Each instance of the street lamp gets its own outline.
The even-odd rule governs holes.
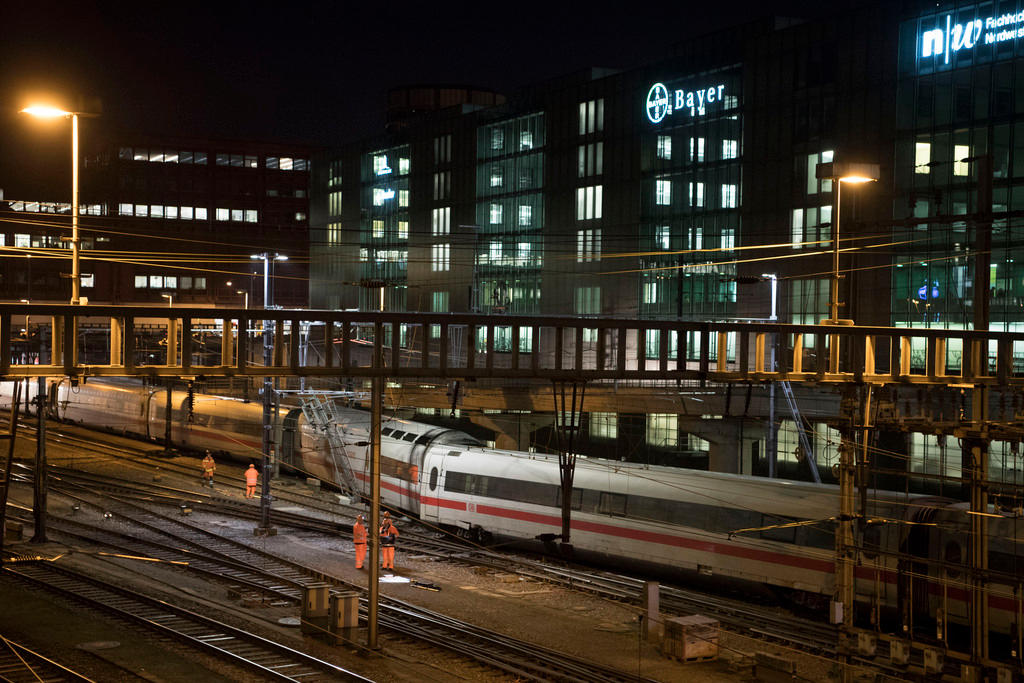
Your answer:
[[[78,119],[80,115],[85,115],[78,112],[70,112],[54,107],[38,105],[23,108],[20,112],[41,118],[70,118],[72,122],[72,257],[72,291],[70,303],[74,305],[80,304],[80,283],[79,232],[78,228],[79,218],[79,152]]]
[[[244,299],[244,304],[243,308],[248,310],[248,298],[249,294],[247,291],[238,289],[240,290],[235,290],[235,293],[239,295],[243,295]]]
[[[276,253],[272,256],[267,252],[251,255],[250,258],[254,260],[262,260],[264,264],[264,289],[263,306],[265,309],[270,307],[271,303],[269,296],[269,269],[271,258],[275,261],[284,261],[289,259],[286,255]]]
[[[835,204],[832,220],[832,232],[833,262],[830,298],[830,314],[828,320],[823,320],[821,324],[842,325],[854,325],[851,319],[839,319],[839,290],[840,272],[839,263],[840,245],[841,187],[843,183],[858,184],[878,181],[880,174],[879,164],[865,163],[839,162],[831,162],[818,164],[816,168],[816,178],[820,180],[832,180],[834,184]]]
[[[160,297],[167,299],[169,307],[173,307],[173,295],[171,294],[163,293]]]

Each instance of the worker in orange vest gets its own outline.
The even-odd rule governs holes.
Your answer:
[[[203,481],[211,487],[213,487],[213,479],[216,466],[215,462],[209,450],[206,450],[205,457],[202,462],[202,468],[203,472],[202,477]]]
[[[382,565],[383,569],[394,571],[395,541],[399,533],[397,529],[392,522],[388,511],[384,511],[380,528],[380,539],[382,558]]]
[[[247,487],[246,494],[246,498],[254,498],[259,479],[259,473],[252,462],[245,472],[246,486]]]
[[[352,529],[353,533],[353,539],[355,550],[355,569],[362,569],[367,552],[367,546],[368,538],[364,515],[358,514]]]

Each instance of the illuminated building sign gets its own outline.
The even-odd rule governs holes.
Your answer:
[[[936,16],[935,27],[921,30],[918,37],[918,57],[924,60],[931,60],[934,65],[949,65],[953,56],[960,54],[970,54],[975,52],[977,47],[991,46],[1024,38],[1024,11],[1014,11],[996,15],[982,16],[971,19],[967,19],[960,15],[961,20],[957,22],[951,14]]]
[[[705,115],[707,105],[723,101],[725,84],[721,84],[700,88],[692,91],[684,89],[669,90],[664,84],[659,82],[652,85],[648,92],[645,105],[646,114],[651,123],[658,124],[668,116],[681,110],[688,110],[691,117],[701,116]]]

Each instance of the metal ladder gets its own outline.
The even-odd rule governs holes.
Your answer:
[[[326,437],[337,476],[335,483],[345,492],[353,496],[358,495],[356,480],[349,461],[345,447],[346,440],[344,429],[339,423],[334,400],[336,392],[325,393],[303,392],[293,392],[300,400],[303,413],[308,423]],[[343,392],[347,396],[351,395],[347,392]]]
[[[803,419],[800,413],[789,381],[780,381],[784,396],[796,426],[801,446],[811,470],[813,478],[816,483],[821,483],[820,477],[817,467],[815,457],[808,439]]]

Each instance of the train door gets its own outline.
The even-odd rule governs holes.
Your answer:
[[[294,466],[295,453],[299,446],[298,421],[303,412],[299,407],[288,411],[281,423],[281,431],[279,438],[280,447],[278,456],[281,464],[290,466]]]
[[[934,618],[931,610],[929,568],[928,561],[931,555],[932,537],[933,528],[930,524],[936,513],[936,508],[927,507],[918,510],[912,515],[911,524],[900,545],[900,559],[898,565],[898,601],[902,624],[909,633],[934,634]]]
[[[443,445],[437,445],[426,450],[423,457],[420,478],[420,515],[422,520],[439,521],[439,503],[444,476],[443,467],[445,454],[448,448]]]
[[[145,436],[149,439],[153,439],[164,434],[163,411],[158,410],[161,404],[158,398],[156,398],[157,394],[162,392],[157,389],[151,389],[147,393],[143,400],[143,420],[145,423]]]

